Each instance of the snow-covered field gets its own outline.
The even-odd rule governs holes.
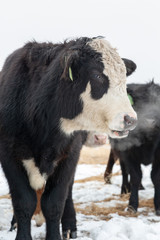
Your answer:
[[[114,168],[112,180],[112,184],[108,185],[104,184],[103,175],[105,168],[105,164],[79,164],[77,168],[76,177],[76,181],[74,185],[74,190],[73,194],[75,205],[77,210],[78,240],[156,240],[160,240],[160,217],[155,216],[153,204],[153,195],[154,193],[153,186],[150,179],[150,172],[151,166],[143,167],[143,184],[146,190],[139,191],[140,205],[138,210],[139,214],[131,214],[126,211],[128,201],[128,197],[119,196],[121,183],[121,178],[119,165],[115,165]],[[12,211],[11,200],[6,198],[1,199],[1,195],[8,194],[8,187],[1,168],[0,169],[0,240],[10,240],[14,239],[16,235],[16,231],[10,232],[8,231],[10,227],[10,222],[12,215]],[[33,219],[32,222],[32,235],[34,240],[44,239],[45,235],[45,222],[41,227],[37,228]],[[97,151],[101,151],[100,147]]]

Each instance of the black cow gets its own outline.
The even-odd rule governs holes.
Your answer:
[[[126,137],[136,124],[136,114],[132,108],[128,99],[126,91],[126,75],[130,75],[137,67],[132,61],[121,59],[115,49],[111,47],[109,43],[102,38],[79,38],[61,44],[43,43],[31,42],[11,54],[7,59],[2,69],[0,83],[0,156],[2,167],[7,178],[11,194],[14,211],[18,226],[16,240],[31,240],[30,225],[30,221],[36,206],[36,195],[35,190],[41,189],[44,184],[46,183],[44,192],[41,201],[42,210],[46,220],[46,240],[57,240],[61,239],[59,231],[59,223],[63,212],[65,201],[67,197],[69,187],[73,178],[81,147],[86,137],[84,130],[91,131],[104,132],[108,133],[110,137]]]
[[[129,134],[128,137],[122,140],[116,140],[110,139],[111,147],[111,153],[109,159],[109,165],[108,165],[104,175],[106,182],[110,174],[115,161],[119,158],[122,172],[123,179],[122,184],[121,193],[131,192],[128,210],[137,211],[138,205],[138,191],[139,187],[143,189],[143,186],[141,186],[142,173],[141,168],[141,164],[147,165],[152,163],[152,168],[151,177],[154,185],[155,191],[154,201],[156,213],[158,215],[160,215],[160,86],[152,81],[147,84],[130,84],[127,86],[127,90],[133,102],[133,107],[137,113],[138,119],[138,123],[136,129]],[[128,177],[128,173],[130,176],[130,182],[129,184]]]

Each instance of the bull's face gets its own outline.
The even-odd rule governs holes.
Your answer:
[[[87,44],[78,60],[75,61],[68,70],[69,71],[70,81],[77,85],[77,94],[79,94],[78,98],[80,102],[76,104],[81,108],[80,112],[75,111],[79,113],[71,119],[67,119],[67,117],[63,117],[61,120],[61,127],[66,133],[70,133],[76,130],[82,130],[104,132],[113,138],[121,138],[127,136],[130,130],[135,128],[137,117],[129,101],[126,90],[126,76],[131,74],[136,69],[136,65],[131,61],[125,59],[121,59],[115,49],[112,48],[108,42],[102,39],[94,39]],[[75,104],[73,108],[77,108]]]

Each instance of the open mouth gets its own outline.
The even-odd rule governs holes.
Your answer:
[[[120,131],[115,130],[111,130],[112,134],[113,134],[118,137],[127,137],[129,133],[129,131],[128,130]]]

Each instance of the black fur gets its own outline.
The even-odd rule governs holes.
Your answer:
[[[128,93],[132,96],[134,103],[133,108],[137,113],[138,119],[138,123],[136,128],[131,132],[127,138],[119,140],[110,139],[111,147],[111,153],[109,161],[112,169],[114,163],[114,159],[119,157],[121,166],[123,178],[122,188],[121,192],[124,193],[131,191],[131,194],[129,202],[129,208],[137,212],[138,204],[138,190],[140,186],[142,177],[142,173],[141,169],[140,164],[148,165],[148,164],[152,163],[152,168],[151,177],[154,185],[155,191],[155,195],[154,200],[156,213],[159,214],[160,208],[160,146],[160,86],[152,81],[147,84],[129,84],[127,88]],[[130,179],[131,185],[129,184],[128,179],[128,174],[130,175]],[[106,170],[105,176],[106,178],[108,174]]]

